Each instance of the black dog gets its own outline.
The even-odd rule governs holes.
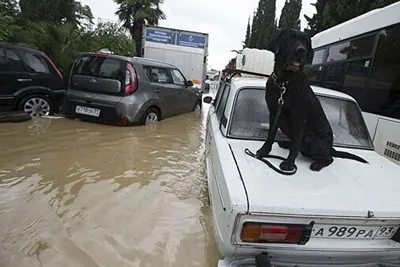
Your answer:
[[[313,92],[303,71],[304,66],[307,61],[311,63],[313,56],[311,41],[304,33],[294,30],[285,30],[280,33],[270,49],[275,55],[275,61],[274,72],[268,80],[267,84],[266,97],[268,108],[270,112],[270,126],[274,123],[277,114],[278,106],[278,101],[281,95],[282,85],[287,89],[283,97],[284,102],[281,113],[278,119],[278,126],[281,130],[290,140],[290,142],[278,142],[282,148],[289,148],[290,153],[286,160],[280,164],[280,168],[286,171],[290,171],[294,169],[295,160],[299,152],[304,156],[309,157],[314,160],[310,167],[312,171],[319,171],[333,162],[333,157],[338,157],[351,159],[366,163],[364,159],[350,153],[337,151],[333,149],[333,131],[318,99]],[[268,138],[264,144],[257,152],[256,157],[260,159],[270,154],[276,133],[276,128],[273,132],[270,127]]]

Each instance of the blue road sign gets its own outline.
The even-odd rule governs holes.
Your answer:
[[[146,41],[160,43],[168,44],[172,44],[174,41],[173,35],[172,32],[168,31],[157,30],[147,29],[146,34]]]
[[[204,36],[195,35],[185,34],[183,33],[179,35],[178,44],[178,45],[191,47],[198,48],[205,48],[206,42],[206,37]]]

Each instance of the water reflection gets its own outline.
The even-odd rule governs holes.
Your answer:
[[[122,128],[68,120],[63,118],[39,119],[24,123],[0,125],[0,266],[187,266],[215,266],[219,257],[213,240],[207,193],[204,160],[204,137],[206,108],[202,111],[171,118],[151,127],[138,127]]]

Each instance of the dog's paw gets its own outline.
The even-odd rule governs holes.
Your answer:
[[[282,162],[280,165],[280,169],[284,171],[293,171],[295,169],[294,164],[286,161]]]
[[[259,149],[256,153],[256,158],[258,159],[268,156],[272,149],[270,148],[263,148]]]
[[[315,162],[311,164],[310,169],[313,171],[318,172],[327,165],[319,162]]]

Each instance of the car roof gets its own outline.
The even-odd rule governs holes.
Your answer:
[[[44,54],[44,52],[34,49],[22,46],[23,45],[8,44],[0,43],[0,47],[10,49],[14,49],[19,50],[26,51],[37,54]]]
[[[230,81],[231,89],[234,91],[232,95],[235,95],[238,90],[242,88],[247,87],[266,88],[266,83],[268,79],[266,78],[260,78],[240,77],[235,77]],[[345,99],[347,100],[354,101],[355,103],[355,99],[348,95],[341,92],[325,88],[319,86],[311,85],[313,92],[317,95],[332,97]]]
[[[177,68],[177,67],[173,65],[166,62],[161,61],[147,58],[135,57],[129,57],[104,53],[98,52],[88,52],[84,53],[81,53],[81,55],[98,55],[100,54],[106,57],[122,60],[131,62],[143,65],[152,66],[162,67],[173,68]]]

